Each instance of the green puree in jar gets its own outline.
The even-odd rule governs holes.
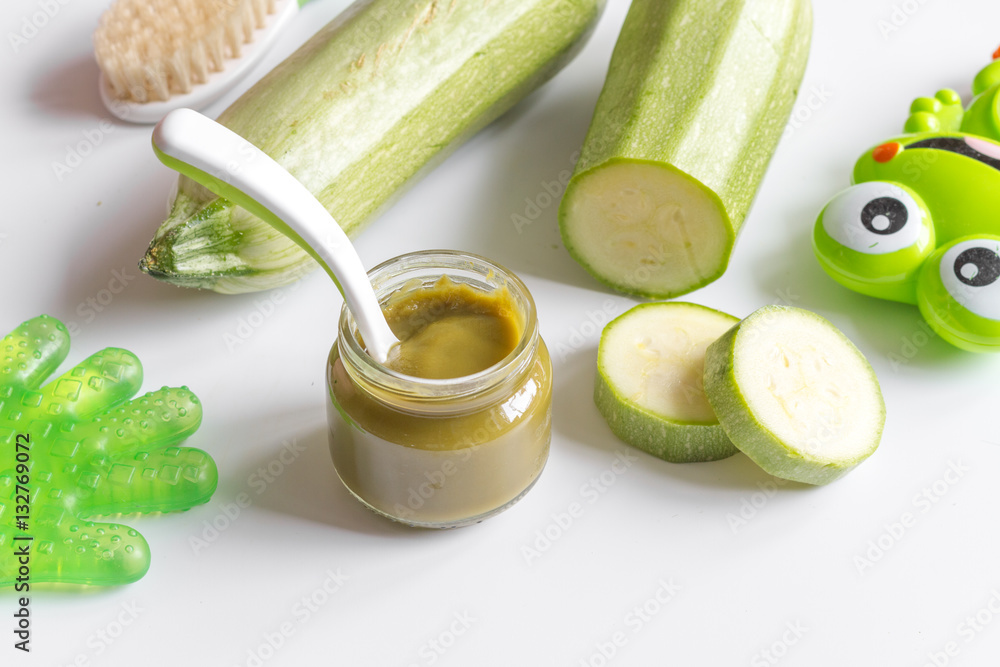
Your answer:
[[[400,340],[386,364],[379,364],[366,354],[351,312],[344,308],[328,366],[330,450],[339,478],[355,497],[378,513],[414,526],[451,527],[477,522],[512,505],[535,483],[547,460],[551,435],[552,369],[548,351],[538,332],[537,314],[528,289],[514,274],[482,258],[445,251],[410,254],[373,270],[370,275],[389,325]]]
[[[506,287],[485,292],[443,276],[431,286],[409,289],[405,286],[393,294],[383,306],[383,311],[392,330],[401,342],[391,350],[386,366],[402,374],[425,379],[451,379],[478,373],[504,360],[517,346],[523,334],[523,322],[513,297]]]

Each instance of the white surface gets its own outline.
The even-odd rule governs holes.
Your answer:
[[[591,44],[562,75],[451,158],[359,237],[358,248],[367,267],[408,250],[445,247],[483,253],[519,272],[534,294],[557,371],[552,455],[536,488],[515,508],[481,525],[448,532],[414,531],[382,521],[352,500],[336,479],[326,448],[323,369],[341,303],[328,279],[317,273],[292,290],[237,297],[184,291],[140,275],[135,266],[160,219],[174,176],[151,153],[149,129],[113,123],[99,100],[89,41],[101,4],[69,0],[15,53],[9,39],[42,4],[15,0],[2,5],[3,154],[0,277],[18,290],[3,297],[2,329],[45,311],[79,328],[68,363],[107,345],[127,347],[144,361],[147,388],[187,383],[205,403],[205,422],[189,443],[213,453],[222,473],[214,501],[187,513],[129,520],[152,545],[150,574],[130,587],[35,594],[33,652],[28,658],[11,649],[12,593],[0,593],[2,665],[240,665],[286,622],[292,633],[265,665],[482,665],[600,665],[599,647],[622,634],[612,665],[767,665],[759,651],[789,638],[781,665],[922,665],[953,641],[955,657],[937,656],[938,664],[985,666],[1000,652],[1000,594],[996,481],[1000,444],[995,424],[1000,358],[971,355],[930,338],[916,308],[867,298],[836,285],[817,265],[808,242],[813,220],[825,201],[843,186],[859,153],[902,128],[911,98],[949,85],[964,93],[999,41],[1000,6],[986,1],[817,0],[813,54],[798,105],[801,121],[781,144],[726,276],[688,299],[741,316],[764,304],[783,301],[818,311],[844,330],[869,357],[883,384],[889,414],[881,449],[847,477],[823,489],[778,485],[742,455],[717,463],[675,466],[627,449],[606,428],[591,401],[598,323],[634,303],[602,289],[560,248],[553,200],[547,194],[581,143],[626,6],[613,0]],[[306,6],[259,71],[269,67],[344,6],[342,0],[326,0]],[[195,554],[188,541],[242,492],[253,501],[207,548]],[[301,605],[337,569],[350,578],[314,612]],[[255,472],[280,458],[284,440],[305,448],[271,483]],[[98,145],[60,180],[52,164],[66,161],[67,147],[86,140]],[[530,564],[522,553],[541,533],[562,533]],[[860,573],[855,561],[880,541],[888,551]],[[516,229],[510,216],[537,213],[526,198],[542,209],[533,224]],[[884,38],[877,22],[890,20],[895,8],[901,27]],[[141,611],[124,631],[115,623],[133,603]],[[671,601],[660,605],[662,580],[681,586]],[[106,302],[119,272],[128,287]],[[239,92],[234,90],[208,112],[217,113]],[[428,647],[433,640],[450,645],[441,656]],[[748,519],[734,531],[730,521],[742,511]],[[636,615],[644,603],[656,614]]]
[[[313,194],[272,158],[226,127],[192,109],[177,109],[161,120],[153,132],[154,144],[163,154],[214,177],[201,185],[216,187],[212,181],[221,181],[235,188],[234,199],[239,192],[250,199],[246,206],[259,205],[284,224],[277,229],[297,239],[301,247],[314,255],[336,283],[354,316],[372,357],[384,363],[392,346],[400,343],[389,327],[360,258],[349,238]]]

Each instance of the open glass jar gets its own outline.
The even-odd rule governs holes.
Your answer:
[[[329,356],[327,379],[331,456],[340,479],[355,497],[378,514],[413,526],[447,528],[478,522],[510,507],[530,489],[541,472],[548,457],[551,429],[552,370],[549,354],[539,334],[534,302],[522,281],[506,269],[478,256],[450,251],[424,251],[393,258],[368,273],[382,306],[395,296],[410,290],[429,289],[444,275],[454,282],[487,293],[502,289],[508,290],[522,329],[519,342],[504,360],[480,372],[453,379],[424,379],[401,374],[373,360],[365,351],[353,315],[344,307],[340,318],[338,336]]]

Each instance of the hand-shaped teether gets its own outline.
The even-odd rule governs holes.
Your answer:
[[[55,582],[102,585],[129,583],[142,577],[150,567],[149,547],[139,532],[115,523],[95,523],[85,519],[96,516],[186,509],[209,501],[217,485],[217,469],[211,457],[201,450],[174,446],[195,431],[201,422],[201,405],[187,388],[164,388],[129,401],[142,384],[142,367],[130,351],[106,347],[45,386],[40,384],[61,364],[70,349],[67,329],[55,318],[41,316],[26,322],[0,342],[0,587],[16,584],[19,568],[17,551],[28,545],[30,557],[30,583]]]

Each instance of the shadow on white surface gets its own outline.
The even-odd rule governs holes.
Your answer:
[[[656,471],[682,484],[738,490],[757,490],[760,484],[774,479],[742,453],[720,461],[678,464],[665,461],[628,446],[614,435],[597,410],[589,409],[593,403],[594,376],[596,365],[596,348],[592,347],[577,352],[556,367],[556,384],[553,400],[553,426],[555,433],[564,440],[605,452],[610,456],[616,452],[626,450],[639,458],[637,464],[643,468]],[[789,481],[784,488],[806,490],[814,487]]]
[[[388,520],[367,509],[351,495],[338,478],[330,456],[326,425],[297,435],[295,439],[304,450],[294,464],[287,467],[262,494],[253,497],[255,507],[344,530],[380,536],[425,537],[442,531],[416,530]],[[259,469],[271,463],[278,452],[273,451],[232,473],[236,480],[246,479]]]
[[[40,77],[30,94],[31,102],[41,108],[46,114],[63,117],[106,119],[109,123],[124,124],[124,122],[113,117],[101,101],[98,88],[100,70],[93,56],[89,55],[65,61],[49,72]]]
[[[497,154],[493,176],[483,180],[480,198],[485,219],[477,251],[485,253],[519,273],[525,273],[581,288],[600,290],[605,289],[572,259],[562,244],[558,227],[558,209],[566,179],[559,176],[572,172],[592,115],[594,103],[600,90],[599,81],[582,90],[574,89],[572,95],[560,97],[549,95],[550,87],[535,93],[485,131],[496,137]]]
[[[115,310],[127,310],[134,316],[142,317],[144,311],[162,309],[165,303],[190,304],[195,301],[224,298],[210,291],[182,288],[159,281],[141,272],[137,266],[164,215],[167,190],[161,186],[162,178],[143,180],[138,176],[128,186],[127,201],[115,202],[116,211],[102,205],[81,213],[77,224],[82,231],[77,238],[74,259],[77,270],[65,273],[60,293],[65,311],[73,314],[91,299],[100,299],[102,307],[112,305],[103,301],[106,292],[111,291]],[[121,275],[125,275],[127,285],[121,288]]]

